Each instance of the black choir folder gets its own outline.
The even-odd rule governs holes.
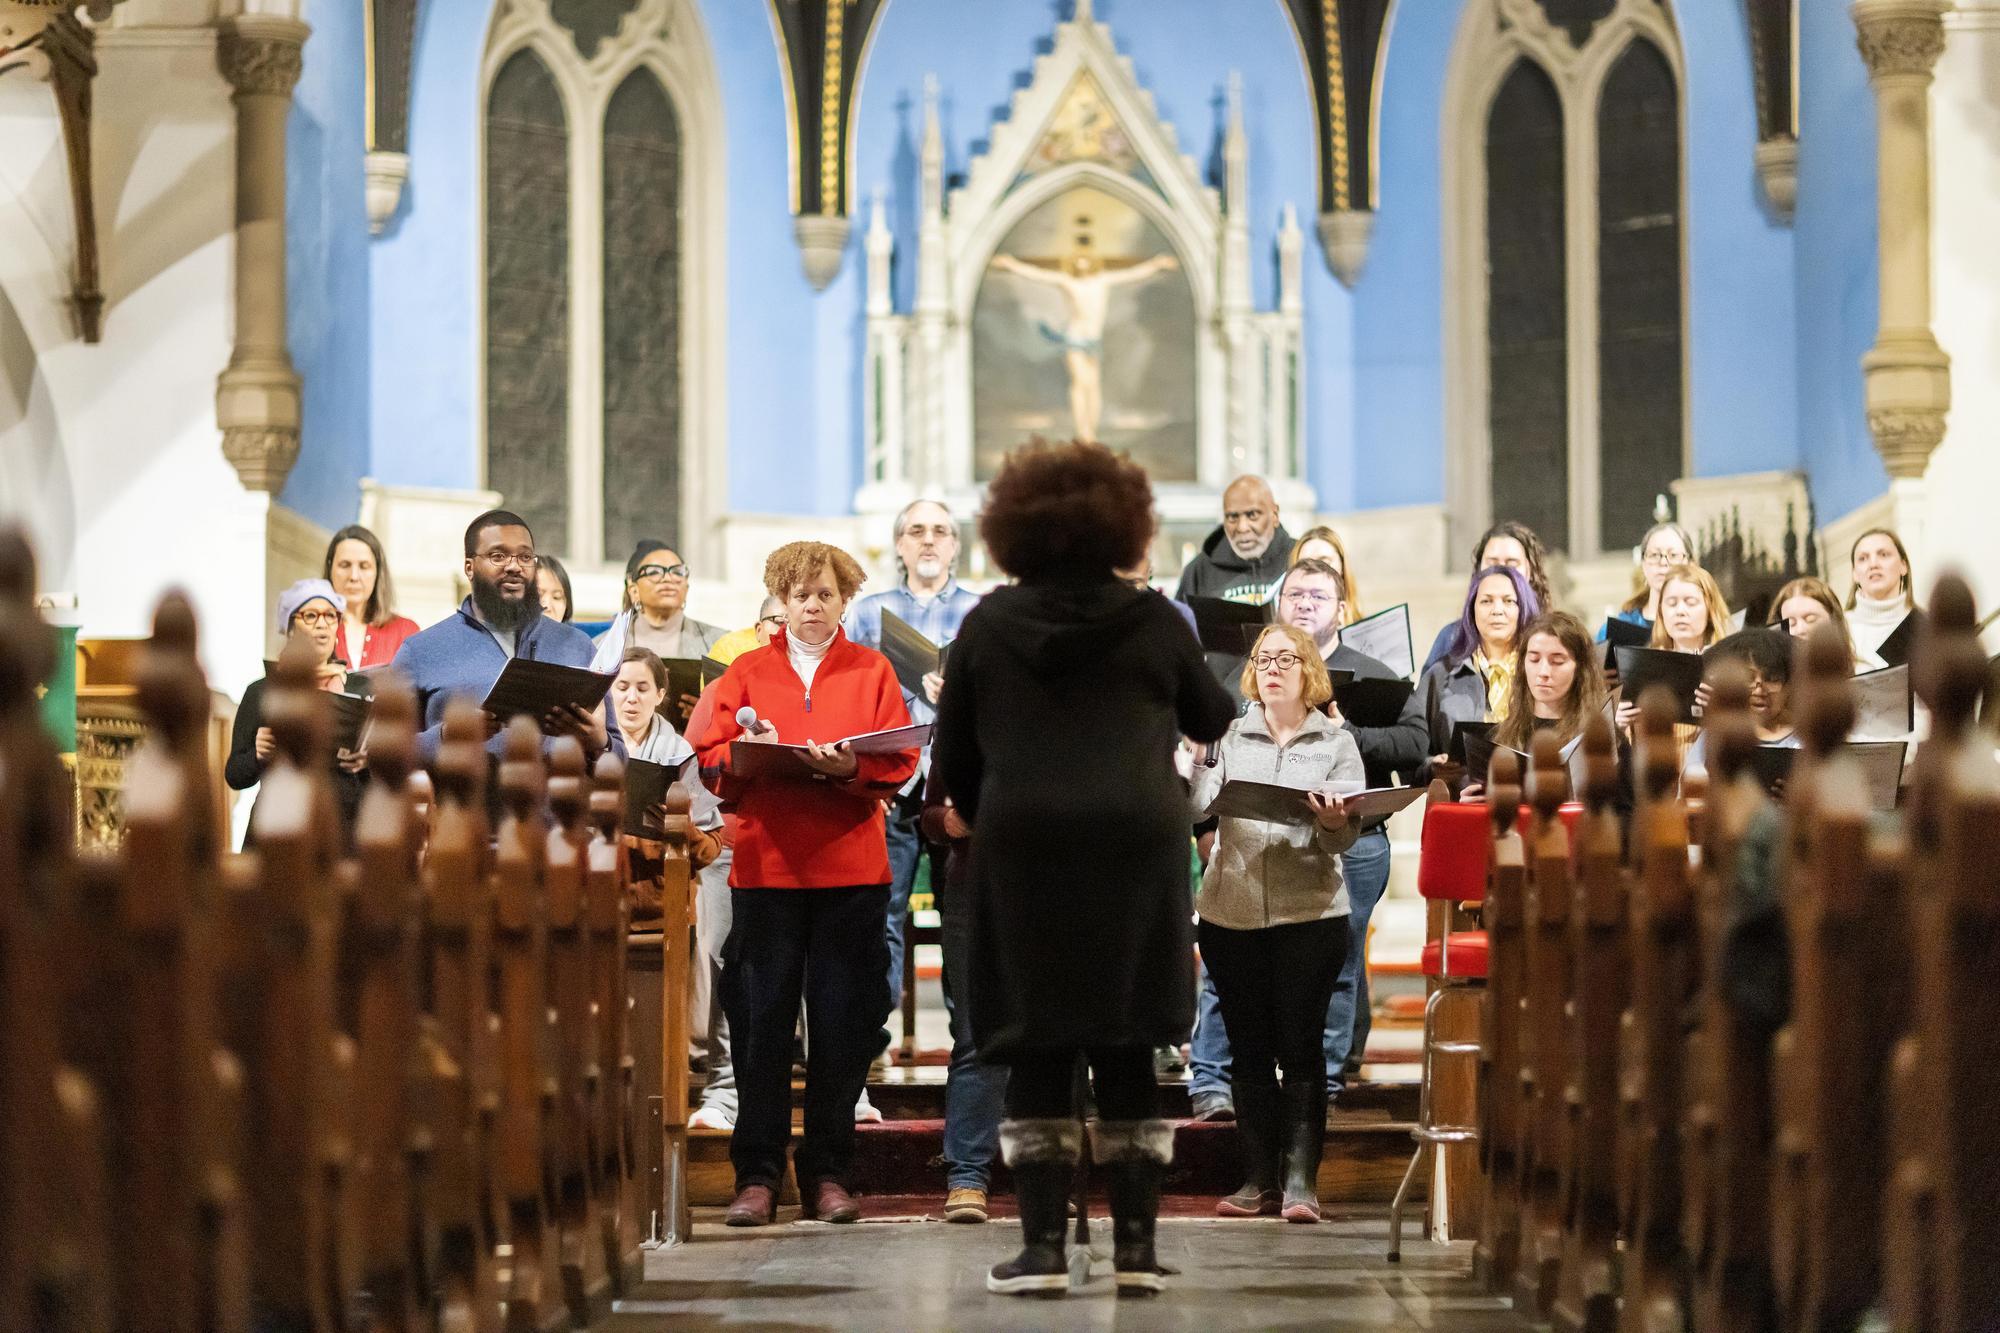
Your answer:
[[[735,777],[798,780],[816,780],[824,777],[806,762],[806,747],[790,743],[737,740],[731,744],[729,771]],[[862,734],[827,743],[848,745],[856,756],[889,754],[916,751],[929,743],[933,725],[927,723]]]
[[[600,705],[616,673],[602,673],[552,662],[516,657],[508,661],[480,707],[503,721],[520,714],[539,720],[558,707],[570,706],[587,711]]]
[[[1415,687],[1408,679],[1351,678],[1345,682],[1335,679],[1334,684],[1335,700],[1344,718],[1357,726],[1370,727],[1388,727],[1396,724]]]
[[[1318,817],[1308,800],[1308,790],[1277,784],[1233,779],[1225,782],[1212,809],[1215,816],[1299,826],[1312,824]],[[1337,787],[1330,789],[1341,796],[1348,817],[1366,819],[1395,813],[1425,795],[1425,786],[1392,787],[1340,792]]]
[[[1606,621],[1601,666],[1614,668],[1617,664],[1613,655],[1618,647],[1648,647],[1651,639],[1651,630],[1648,625],[1636,623],[1613,616]]]
[[[1186,603],[1194,615],[1198,637],[1205,650],[1237,658],[1245,657],[1247,651],[1246,638],[1254,642],[1254,633],[1271,621],[1269,605],[1236,602],[1214,597],[1189,596]]]
[[[727,667],[709,657],[662,659],[669,680],[665,692],[668,704],[673,705],[677,717],[679,702],[684,695],[699,696],[709,683],[723,674]]]
[[[932,643],[927,637],[892,612],[884,611],[881,616],[880,649],[890,662],[904,690],[917,697],[925,697],[923,682],[925,676],[943,671],[948,649]]]
[[[670,788],[680,779],[694,759],[691,755],[679,764],[666,765],[644,760],[628,759],[624,771],[624,804],[622,828],[626,834],[657,840],[664,837],[664,826],[660,817],[660,809]]]
[[[354,751],[361,749],[372,712],[372,700],[367,697],[332,691],[316,691],[329,701],[325,706],[331,710],[331,740],[336,749]],[[267,680],[275,675],[279,663],[267,659],[264,664]],[[362,675],[366,673],[349,667],[348,675]],[[368,670],[375,671],[385,669],[377,667]]]
[[[1696,722],[1701,716],[1696,705],[1696,692],[1702,681],[1702,654],[1677,652],[1672,650],[1619,646],[1614,650],[1620,678],[1620,693],[1624,700],[1636,703],[1642,699],[1645,691],[1655,685],[1663,686],[1671,692],[1679,707],[1679,722]]]

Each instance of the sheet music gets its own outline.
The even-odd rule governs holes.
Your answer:
[[[1853,679],[1857,710],[1856,721],[1850,735],[1857,740],[1893,740],[1909,735],[1914,725],[1912,692],[1909,666],[1905,664],[1866,673]]]
[[[1414,679],[1416,671],[1408,604],[1399,604],[1342,628],[1340,641],[1347,646],[1382,663],[1404,678]]]

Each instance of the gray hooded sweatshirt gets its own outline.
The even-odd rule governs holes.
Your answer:
[[[1196,909],[1203,920],[1228,929],[1247,930],[1344,916],[1350,912],[1340,854],[1353,845],[1360,831],[1357,818],[1332,831],[1319,825],[1297,826],[1228,817],[1221,818],[1213,850],[1197,896]],[[1338,784],[1355,791],[1364,785],[1364,765],[1354,738],[1317,711],[1309,712],[1299,731],[1281,748],[1273,738],[1261,704],[1252,704],[1219,741],[1213,767],[1196,763],[1191,800],[1196,821],[1209,816],[1224,784],[1232,778],[1318,791]]]

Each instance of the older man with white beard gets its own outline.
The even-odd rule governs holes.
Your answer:
[[[996,1145],[1006,1071],[977,1064],[964,1011],[963,979],[954,976],[953,958],[970,923],[942,890],[941,873],[932,877],[946,936],[946,999],[952,1010],[954,1046],[947,1098],[945,1154],[950,1195],[946,1211],[949,1221],[983,1221],[986,1188]],[[894,548],[901,581],[895,588],[858,599],[847,616],[846,633],[853,642],[879,649],[883,611],[894,614],[940,647],[952,640],[979,596],[957,585],[954,572],[959,549],[958,524],[943,503],[920,499],[903,508],[894,522]],[[920,826],[929,756],[927,749],[916,779],[893,801],[885,827],[893,879],[888,907],[889,985],[892,1005],[900,1004],[904,969],[904,941],[910,896],[924,845]],[[924,679],[922,694],[904,693],[913,724],[933,721],[943,675],[934,674]],[[856,1118],[880,1118],[863,1099]]]

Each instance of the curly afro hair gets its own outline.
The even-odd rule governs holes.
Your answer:
[[[1006,573],[1023,580],[1106,577],[1142,563],[1155,530],[1152,490],[1143,468],[1100,444],[1077,442],[1054,444],[1038,440],[1008,455],[989,488],[979,527],[992,558]]]
[[[786,600],[793,589],[813,578],[823,570],[829,570],[843,601],[851,601],[865,581],[865,573],[859,563],[844,550],[826,543],[813,541],[797,541],[779,548],[768,557],[764,573],[766,590],[781,602]]]

